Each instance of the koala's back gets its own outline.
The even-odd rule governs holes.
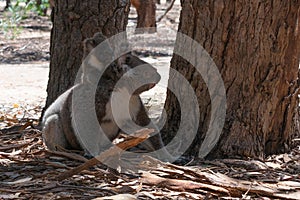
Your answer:
[[[82,150],[82,149],[74,133],[74,129],[72,123],[72,104],[73,92],[75,88],[73,88],[69,94],[68,98],[66,100],[63,105],[63,108],[60,114],[63,124],[62,122],[62,127],[63,131],[68,143],[67,149]],[[77,87],[80,87],[80,85],[77,85]]]
[[[79,149],[80,147],[77,141],[72,128],[71,119],[71,111],[70,107],[72,99],[72,95],[73,91],[78,85],[76,85],[71,88],[58,97],[49,107],[44,114],[42,122],[43,126],[43,137],[45,142],[49,149],[53,150],[57,150],[57,146],[68,149]]]

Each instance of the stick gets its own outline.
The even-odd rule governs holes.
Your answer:
[[[89,160],[83,164],[77,167],[65,172],[61,174],[56,177],[56,180],[61,181],[72,176],[81,172],[82,171],[100,163],[108,158],[110,158],[119,154],[123,151],[124,151],[135,146],[144,141],[148,138],[150,134],[154,132],[154,130],[152,129],[142,129],[131,135],[124,141],[119,143],[105,151],[99,155]]]
[[[175,0],[172,0],[171,4],[169,6],[166,10],[164,14],[160,16],[157,20],[157,22],[159,22],[163,19],[164,15],[165,17],[166,15],[172,8],[175,2]]]
[[[165,187],[171,190],[176,190],[180,189],[187,190],[206,189],[212,190],[216,192],[225,194],[229,195],[229,190],[226,189],[222,187],[194,181],[166,178],[160,177],[158,176],[145,171],[146,172],[143,172],[141,181],[145,184],[164,188]]]

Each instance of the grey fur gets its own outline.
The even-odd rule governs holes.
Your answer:
[[[87,151],[76,134],[74,129],[75,125],[72,119],[72,95],[75,90],[80,92],[83,100],[94,96],[88,91],[92,91],[94,85],[96,85],[95,105],[95,109],[98,121],[110,141],[114,140],[126,127],[127,121],[132,119],[122,119],[122,106],[120,108],[120,120],[113,119],[111,107],[112,93],[115,93],[121,97],[116,99],[121,106],[122,104],[122,90],[133,94],[130,100],[129,107],[131,117],[136,124],[140,126],[145,126],[156,129],[156,134],[140,145],[147,150],[150,151],[163,148],[163,153],[162,157],[171,160],[172,156],[166,150],[162,141],[161,136],[155,125],[151,121],[141,100],[139,94],[152,88],[160,80],[160,76],[155,68],[130,53],[125,54],[119,58],[107,68],[100,80],[97,84],[94,83],[97,79],[96,75],[103,69],[102,62],[96,51],[90,54],[91,50],[101,43],[106,38],[98,32],[95,36],[84,41],[84,56],[85,58],[83,71],[82,82],[74,86],[58,97],[57,99],[46,111],[43,118],[43,138],[47,147],[52,150],[56,150],[58,146],[68,149],[77,149]],[[92,152],[87,152],[93,155],[97,155],[107,148],[102,142],[103,135],[100,135],[95,143],[95,147],[92,148]],[[152,81],[152,84],[147,84],[133,91],[134,85],[138,84],[138,80],[145,80]],[[142,70],[130,72],[129,70],[141,65],[145,66]],[[116,83],[122,77],[124,82],[117,88]],[[88,111],[90,108],[87,103],[85,110]]]

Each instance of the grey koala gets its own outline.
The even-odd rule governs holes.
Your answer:
[[[96,47],[106,39],[101,33],[96,33],[93,38],[86,39],[84,42],[84,56],[82,81],[71,88],[58,97],[54,103],[46,110],[42,120],[43,128],[43,138],[47,147],[52,150],[56,150],[59,146],[66,149],[83,150],[87,153],[93,156],[99,155],[102,151],[110,147],[112,142],[122,131],[129,134],[138,129],[137,126],[151,128],[155,129],[155,133],[140,146],[148,151],[152,151],[160,149],[161,154],[155,156],[161,159],[170,161],[174,158],[165,148],[160,134],[156,126],[152,123],[142,102],[139,94],[152,88],[159,82],[160,76],[154,67],[135,56],[130,52],[123,55],[113,62],[104,70],[105,62],[110,60],[113,52],[108,43],[106,43],[106,52],[99,52]],[[95,112],[97,123],[89,117],[91,112]],[[100,125],[100,128],[94,124]]]

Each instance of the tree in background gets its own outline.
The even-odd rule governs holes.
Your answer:
[[[131,0],[131,4],[136,8],[138,17],[137,18],[137,29],[139,28],[143,28],[143,30],[145,30],[150,33],[156,32],[156,0]],[[137,33],[141,31],[140,30],[136,30]]]
[[[223,0],[216,1],[212,0],[207,1],[190,0],[182,2],[182,9],[179,27],[179,31],[187,35],[200,43],[213,59],[217,66],[224,81],[227,95],[227,109],[224,128],[218,143],[208,156],[208,158],[225,157],[257,157],[264,158],[265,155],[287,151],[291,147],[292,139],[299,135],[299,112],[298,105],[299,83],[298,79],[300,47],[299,20],[300,1],[238,1],[230,2]],[[211,118],[211,100],[206,85],[201,77],[189,63],[179,56],[174,55],[171,62],[171,67],[183,74],[193,87],[198,98],[200,118],[198,133],[192,145],[186,153],[197,156],[201,145],[204,139]],[[180,108],[174,94],[168,91],[165,107],[168,116],[164,131],[166,135],[166,140],[170,141],[175,135],[180,123]],[[180,92],[184,91],[180,83],[172,83],[172,78],[168,83],[175,85]],[[188,54],[194,54],[194,48],[190,48]],[[196,108],[189,108],[192,112]]]

